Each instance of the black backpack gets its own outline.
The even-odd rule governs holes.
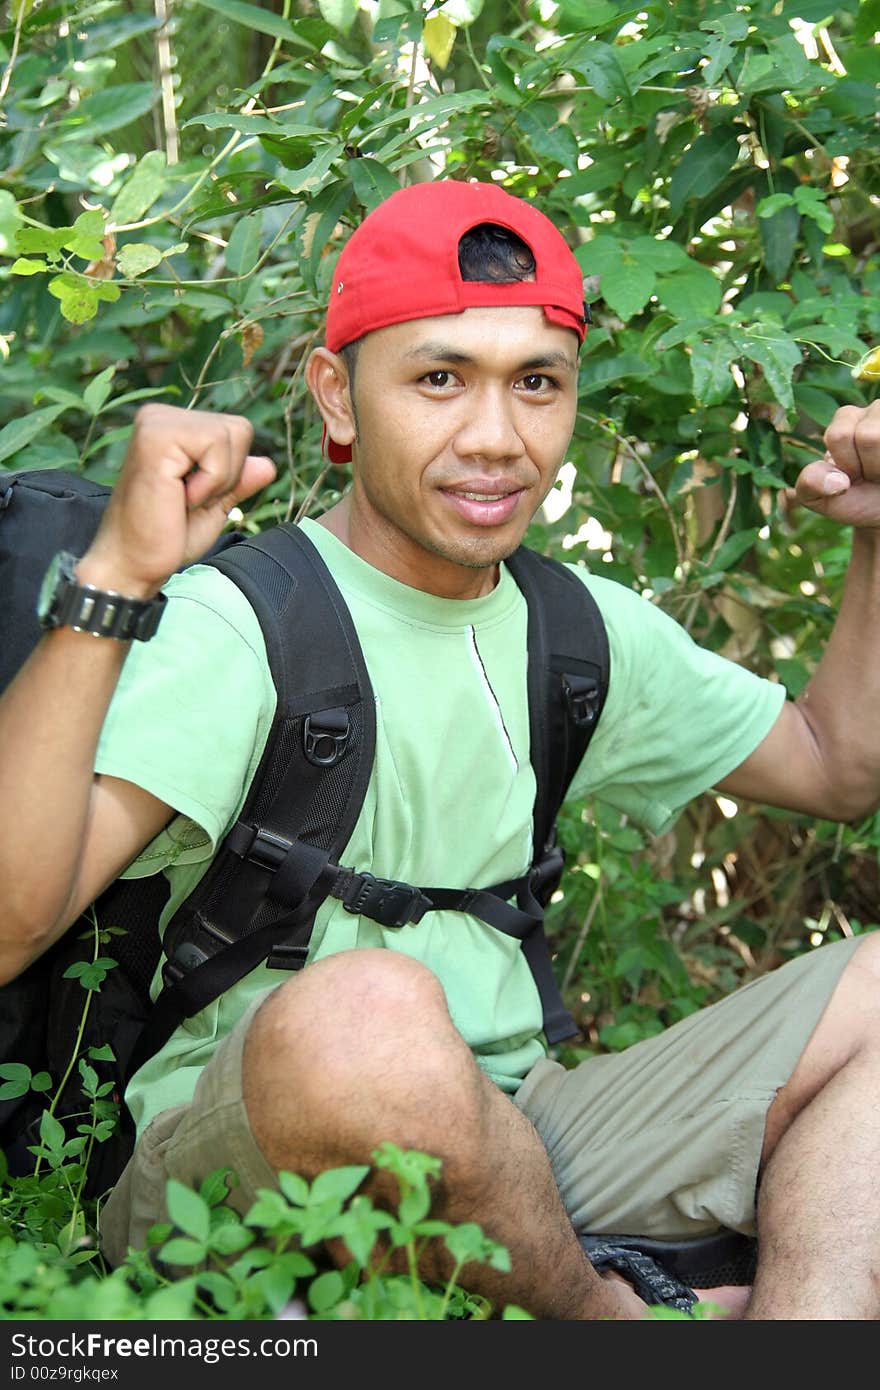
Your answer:
[[[556,816],[601,713],[608,684],[608,644],[601,615],[584,585],[563,566],[522,546],[507,562],[528,604],[528,684],[531,754],[537,786],[533,820],[534,864],[525,876],[502,884],[458,890],[383,880],[338,863],[356,823],[369,780],[375,748],[375,711],[367,669],[347,606],[316,548],[296,525],[281,524],[252,539],[230,533],[205,558],[241,587],[260,620],[278,698],[275,717],[243,809],[202,879],[168,924],[161,949],[156,923],[169,894],[164,875],[115,882],[54,946],[0,991],[0,1077],[10,1077],[9,1063],[22,1063],[57,1080],[71,1072],[55,1112],[73,1133],[89,1108],[80,1071],[69,1063],[83,1012],[82,959],[90,954],[115,962],[90,1003],[78,1051],[110,1043],[115,1060],[89,1063],[119,1101],[127,1078],[163,1045],[182,1019],[197,1013],[261,962],[282,970],[302,968],[317,908],[331,894],[349,911],[393,928],[417,922],[434,907],[466,912],[519,939],[540,991],[546,1036],[551,1045],[578,1032],[560,997],[543,929],[544,907],[560,881],[564,856],[556,844]],[[0,591],[4,596],[4,628],[0,638],[0,691],[10,681],[41,635],[34,612],[40,581],[56,549],[85,552],[111,490],[59,469],[0,474]],[[0,1087],[0,1139],[11,1172],[28,1172],[46,1098],[12,1077]],[[133,1125],[123,1105],[116,1134],[91,1152],[88,1192],[98,1193],[113,1184],[132,1149]],[[163,988],[153,1003],[148,990],[163,949]]]

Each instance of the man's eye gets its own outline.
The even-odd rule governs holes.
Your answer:
[[[555,382],[550,378],[542,374],[530,373],[522,379],[522,383],[526,390],[530,392],[538,392],[549,389],[555,386]]]
[[[452,375],[448,370],[437,370],[427,374],[423,379],[428,384],[439,389],[449,385]]]

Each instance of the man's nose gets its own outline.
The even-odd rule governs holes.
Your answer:
[[[524,453],[524,445],[516,423],[514,404],[506,387],[490,387],[473,393],[464,404],[464,416],[455,437],[454,446],[459,456],[498,459],[516,457]]]

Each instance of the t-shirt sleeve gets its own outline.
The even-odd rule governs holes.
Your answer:
[[[667,828],[690,800],[722,780],[756,748],[774,724],[786,699],[786,688],[696,644],[677,622],[627,587],[572,566],[596,599],[607,628],[610,652],[610,674],[607,699],[596,731],[571,786],[569,797],[596,796],[656,834]]]
[[[178,815],[136,859],[123,876],[140,877],[165,867],[208,860],[240,807],[263,748],[274,711],[275,694],[258,619],[240,589],[216,570],[194,566],[165,585],[168,602],[156,635],[147,643],[133,643],[101,732],[94,771],[130,781],[173,807]]]

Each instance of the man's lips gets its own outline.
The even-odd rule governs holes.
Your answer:
[[[491,526],[505,523],[511,518],[524,491],[523,487],[514,487],[508,484],[469,482],[469,484],[440,488],[442,495],[447,498],[460,516],[472,524],[480,526]]]

